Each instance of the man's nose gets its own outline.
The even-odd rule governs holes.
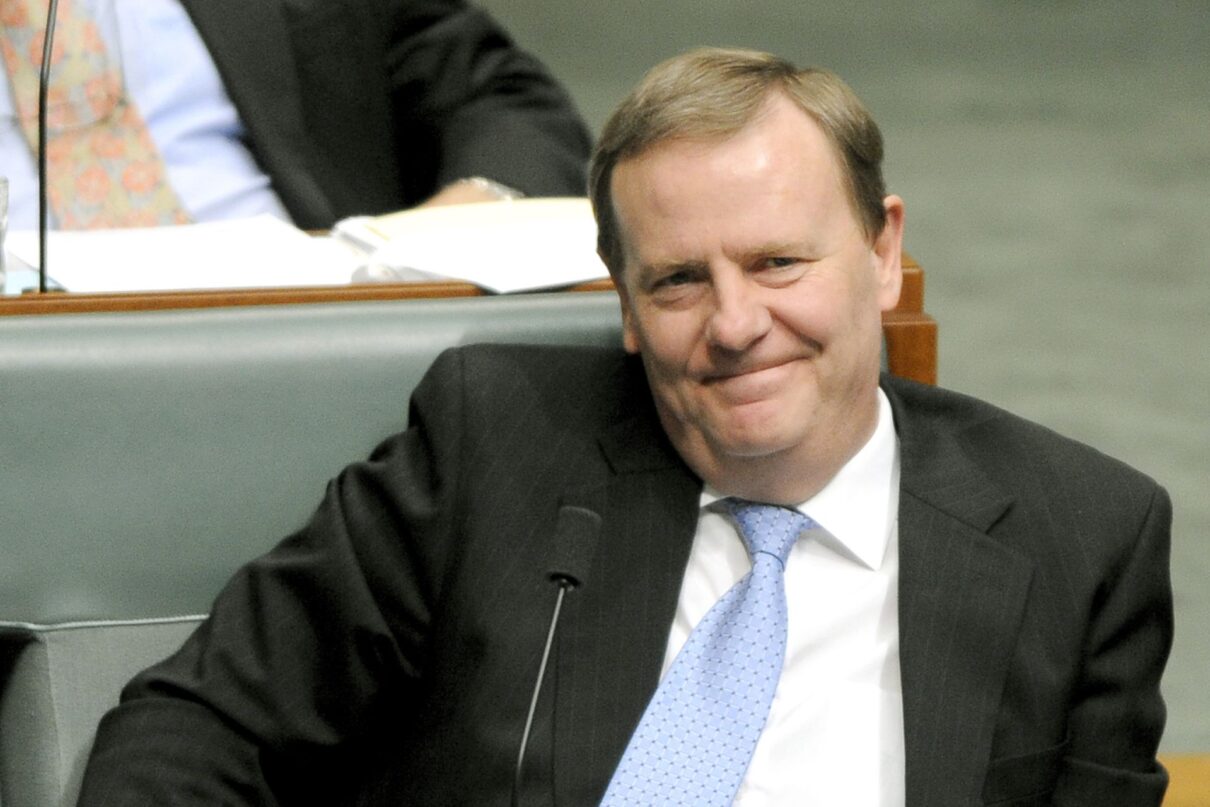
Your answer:
[[[708,324],[708,336],[712,345],[730,351],[743,351],[750,347],[769,331],[772,318],[759,290],[746,277],[718,279],[714,285],[714,308]]]

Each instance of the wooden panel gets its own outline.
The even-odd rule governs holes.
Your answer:
[[[1168,791],[1163,802],[1164,807],[1210,807],[1210,753],[1199,755],[1166,755],[1161,757],[1161,761],[1170,773],[1170,783]]]
[[[400,299],[479,296],[487,294],[475,285],[459,281],[414,282],[314,287],[291,287],[189,291],[78,294],[67,292],[30,293],[9,297],[0,296],[0,315],[20,315],[193,308]],[[923,272],[915,260],[905,254],[903,290],[896,311],[923,312]],[[613,287],[608,278],[574,286],[571,290],[605,290]]]
[[[883,315],[883,327],[886,344],[888,368],[892,374],[927,384],[936,384],[937,377],[938,324],[929,314],[894,310]]]
[[[937,380],[938,323],[924,311],[924,275],[922,267],[906,252],[903,256],[903,282],[899,301],[895,309],[883,315],[883,325],[886,344],[888,369],[894,375],[928,384],[935,384]]]
[[[290,304],[481,296],[486,293],[472,284],[456,281],[353,285],[347,286],[250,289],[140,293],[80,294],[65,292],[33,293],[12,297],[0,297],[0,315],[35,315]],[[937,322],[924,312],[924,273],[912,257],[905,254],[903,285],[899,305],[883,317],[889,370],[896,375],[930,384],[937,383]],[[606,279],[574,286],[571,291],[612,289],[612,283]]]
[[[458,281],[369,284],[361,285],[312,287],[281,287],[277,288],[96,294],[80,294],[65,292],[32,293],[14,297],[0,298],[0,315],[58,314],[267,305],[482,296],[487,293],[472,284]],[[613,288],[608,280],[577,285],[573,290],[604,290]]]
[[[910,255],[904,254],[903,259],[903,281],[900,298],[895,310],[905,312],[924,312],[924,279],[923,270]]]

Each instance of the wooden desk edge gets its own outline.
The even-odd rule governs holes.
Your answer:
[[[1203,807],[1210,804],[1210,754],[1166,754],[1160,756],[1160,760],[1171,774],[1169,788],[1164,800],[1165,807]]]
[[[926,313],[894,310],[883,315],[883,330],[886,346],[888,370],[894,375],[931,385],[937,383],[938,325],[935,319]]]
[[[311,287],[98,294],[46,293],[0,299],[0,316],[144,311],[205,308],[486,296],[486,292],[468,282],[440,282],[353,285],[332,287]],[[905,260],[903,289],[898,307],[883,316],[889,370],[896,375],[931,384],[936,383],[937,322],[923,312],[923,271],[909,258]],[[571,286],[568,291],[606,291],[614,289],[609,278]]]
[[[436,281],[413,283],[369,284],[342,286],[264,288],[191,291],[80,294],[66,292],[36,293],[0,298],[0,316],[135,311],[241,306],[485,296],[487,292],[469,283],[458,281]],[[909,258],[905,258],[903,291],[896,312],[923,312],[923,274],[919,266]],[[569,287],[570,291],[600,291],[613,289],[612,281],[605,278]]]
[[[0,299],[0,315],[62,314],[298,304],[456,297],[486,296],[487,292],[469,283],[450,281],[440,282],[373,284],[341,286],[258,288],[197,291],[91,294],[63,293],[32,294]],[[607,290],[612,288],[611,284],[595,282],[574,287],[573,290]]]

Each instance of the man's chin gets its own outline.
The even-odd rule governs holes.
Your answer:
[[[707,440],[722,454],[738,457],[754,458],[778,453],[789,448],[801,438],[801,420],[791,421],[787,416],[788,403],[782,399],[768,399],[744,405],[728,407],[724,417],[716,418],[706,434]]]
[[[793,441],[783,436],[771,436],[768,430],[760,431],[753,432],[749,431],[735,431],[713,434],[707,441],[717,457],[741,460],[750,460],[773,456],[784,452],[792,447]]]
[[[739,407],[730,407],[726,413],[714,412],[711,418],[676,418],[673,412],[657,408],[666,431],[682,455],[694,465],[692,458],[708,459],[711,464],[753,460],[772,456],[791,449],[803,436],[795,424],[785,421],[785,404],[767,400],[756,404]]]

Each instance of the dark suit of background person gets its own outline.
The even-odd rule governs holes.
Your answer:
[[[173,658],[138,676],[100,726],[80,804],[506,804],[523,723],[554,599],[550,579],[557,513],[564,504],[585,507],[602,515],[587,581],[568,596],[526,760],[522,803],[592,805],[599,801],[659,678],[697,521],[703,481],[668,422],[667,381],[653,370],[651,322],[628,256],[622,283],[629,350],[484,346],[453,349],[440,357],[412,396],[408,428],[334,480],[311,522],[272,552],[239,571],[216,601],[211,617]],[[905,757],[905,803],[911,807],[956,807],[974,804],[1128,806],[1159,803],[1167,779],[1154,757],[1165,715],[1158,684],[1173,633],[1167,558],[1171,512],[1167,495],[1155,482],[1094,450],[966,396],[883,376],[900,450],[898,614]],[[902,202],[886,196],[887,223],[875,242],[891,283],[896,278]],[[860,366],[877,367],[877,309],[863,308]],[[615,209],[635,210],[631,199],[615,175]],[[692,154],[697,142],[666,147]]]
[[[568,96],[537,61],[520,50],[484,11],[453,0],[181,0],[212,57],[229,94],[247,128],[251,149],[297,226],[324,229],[346,215],[381,213],[413,206],[455,180],[481,175],[533,196],[582,195],[589,137]]]

